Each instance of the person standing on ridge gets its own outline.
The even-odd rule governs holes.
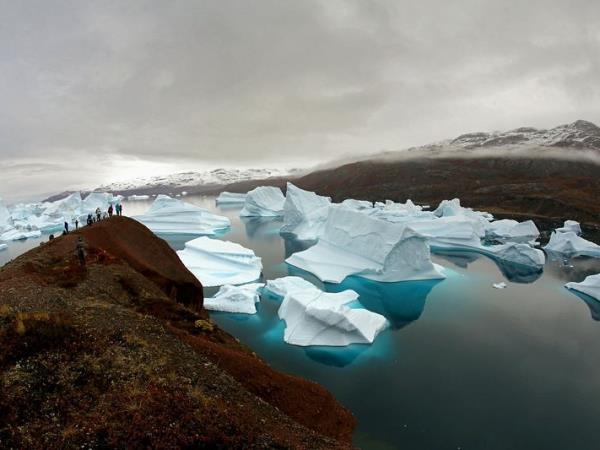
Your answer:
[[[101,219],[101,211],[99,207],[97,207],[95,213],[96,213],[97,221],[100,221]]]
[[[86,265],[85,256],[85,251],[84,247],[83,238],[79,235],[76,246],[76,251],[80,266],[84,267]]]
[[[79,223],[78,219],[75,219],[75,229],[78,230],[78,227]]]
[[[108,209],[108,213],[109,217],[112,217],[113,213],[113,205],[111,204]]]
[[[69,232],[69,225],[67,221],[65,221],[64,224],[64,234],[68,234]]]

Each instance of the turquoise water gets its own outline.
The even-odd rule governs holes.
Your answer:
[[[366,449],[592,449],[600,448],[596,432],[600,405],[600,306],[594,299],[569,293],[563,286],[566,281],[580,281],[587,275],[600,272],[600,260],[579,258],[570,262],[549,261],[541,274],[524,272],[509,266],[500,267],[486,257],[470,254],[435,255],[435,261],[447,268],[448,279],[432,282],[378,283],[352,277],[338,285],[321,283],[311,275],[284,264],[286,255],[304,248],[303,244],[279,237],[279,220],[239,219],[237,209],[222,210],[214,206],[214,198],[189,196],[186,200],[227,216],[232,220],[232,230],[220,238],[237,242],[252,249],[263,258],[265,278],[299,274],[330,292],[351,288],[359,292],[362,306],[386,316],[392,325],[371,346],[355,345],[346,348],[296,347],[283,343],[283,324],[276,315],[280,300],[273,297],[263,297],[254,316],[220,313],[210,314],[219,325],[249,346],[275,368],[316,381],[331,391],[359,419],[354,444]],[[32,240],[10,245],[8,250],[0,253],[0,264],[40,242]],[[150,202],[128,202],[124,210],[129,214],[142,213]],[[181,249],[190,236],[167,238],[173,248]],[[492,283],[507,281],[508,287],[503,290],[492,289]],[[209,297],[217,289],[206,289]]]

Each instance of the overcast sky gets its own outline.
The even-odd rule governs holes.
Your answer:
[[[339,156],[392,150],[452,137],[467,131],[506,129],[527,125],[549,127],[583,118],[600,123],[600,0],[417,0],[254,0],[118,1],[0,0],[0,195],[8,199],[78,187],[94,187],[102,183],[136,176],[214,167],[307,166]]]

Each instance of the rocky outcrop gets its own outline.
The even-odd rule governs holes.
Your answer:
[[[0,448],[55,448],[271,448],[324,449],[349,448],[355,419],[326,390],[314,383],[276,371],[232,337],[217,327],[201,307],[202,288],[167,245],[134,220],[116,217],[56,239],[26,253],[0,269]],[[86,251],[84,266],[80,265],[75,250],[78,237],[82,236]]]

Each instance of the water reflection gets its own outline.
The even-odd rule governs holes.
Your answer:
[[[511,263],[500,260],[493,260],[507,280],[516,283],[532,283],[539,279],[543,272],[543,268],[534,267]]]
[[[249,238],[256,238],[274,236],[279,236],[279,231],[283,223],[283,219],[280,217],[242,217],[239,219],[245,224],[246,233]]]
[[[317,346],[305,347],[304,349],[306,356],[319,363],[330,366],[337,367],[345,367],[353,363],[359,355],[368,350],[369,346],[364,344],[354,344],[344,347],[335,347]]]
[[[433,253],[438,256],[447,261],[448,261],[461,268],[467,268],[469,264],[479,259],[483,255],[473,252],[459,252],[442,249],[436,249]]]
[[[305,241],[297,240],[293,235],[287,234],[280,234],[284,242],[285,254],[285,258],[287,258],[293,254],[299,252],[303,251],[309,248],[314,245],[317,241]]]

